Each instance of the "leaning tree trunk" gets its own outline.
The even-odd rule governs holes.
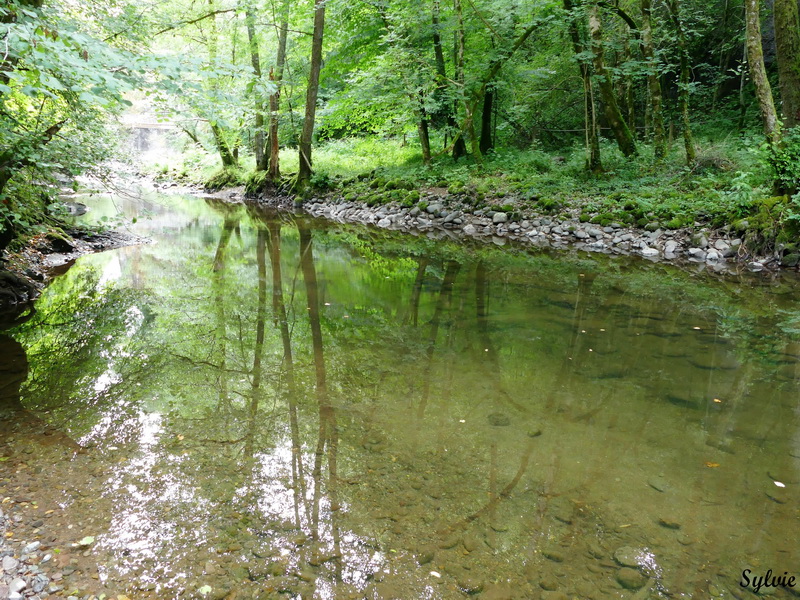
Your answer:
[[[306,97],[305,117],[299,144],[299,170],[295,187],[299,191],[304,191],[309,185],[312,172],[312,141],[322,59],[322,49],[326,0],[316,0],[315,7],[314,25],[312,39],[311,66]]]
[[[680,54],[680,74],[679,107],[682,115],[683,133],[687,164],[692,165],[696,160],[696,151],[691,128],[689,109],[689,102],[690,64],[686,38],[680,16],[680,9],[679,0],[669,0],[668,5],[676,30]]]
[[[746,34],[746,43],[749,67],[759,105],[763,123],[763,129],[768,141],[774,144],[780,142],[780,133],[778,125],[778,121],[771,88],[765,69],[762,44],[759,0],[745,0]]]
[[[774,0],[774,15],[777,52],[777,60],[784,125],[788,128],[794,127],[800,124],[800,19],[798,15],[798,3],[794,0]]]
[[[653,36],[651,12],[651,0],[641,0],[642,24],[642,38],[641,45],[643,58],[647,64],[648,74],[648,87],[650,106],[650,118],[652,123],[654,151],[656,159],[660,160],[666,157],[667,149],[665,131],[662,110],[662,92],[657,65],[654,56]]]
[[[602,33],[602,24],[597,3],[593,4],[590,10],[589,21],[589,26],[592,44],[592,50],[595,72],[598,77],[598,84],[604,107],[604,114],[621,152],[628,157],[637,153],[635,140],[620,110],[614,91],[611,77],[605,66]]]

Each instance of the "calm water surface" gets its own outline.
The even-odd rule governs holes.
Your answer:
[[[23,518],[15,535],[56,548],[66,589],[134,598],[550,598],[754,598],[739,586],[743,569],[800,575],[800,404],[800,291],[795,281],[717,279],[650,263],[458,244],[233,207],[193,197],[96,200],[93,215],[120,209],[155,243],[86,257],[44,292],[36,317],[1,340],[4,421],[0,427],[0,497]],[[767,590],[777,598],[792,597],[790,589]],[[89,547],[73,546],[87,535],[96,539]]]

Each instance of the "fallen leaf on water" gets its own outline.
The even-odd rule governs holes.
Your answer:
[[[720,464],[719,463],[711,462],[704,462],[705,466],[709,468],[716,468],[720,466]]]
[[[177,439],[180,441],[184,440],[184,436],[179,434],[178,436],[177,434]]]

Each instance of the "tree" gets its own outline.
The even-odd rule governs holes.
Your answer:
[[[280,96],[286,57],[286,52],[288,29],[288,0],[284,0],[282,7],[278,36],[278,47],[275,68],[270,71],[270,78],[275,87],[275,91],[270,95],[269,105],[270,109],[269,130],[269,146],[270,144],[268,178],[275,184],[280,178],[279,151],[279,141],[278,137],[279,127]]]
[[[317,99],[319,88],[319,80],[322,63],[322,49],[324,28],[326,0],[315,0],[315,6],[311,56],[311,65],[306,96],[305,116],[299,144],[299,170],[295,186],[296,191],[304,192],[309,185],[312,172],[312,140],[315,119]]]
[[[679,106],[682,118],[684,142],[687,164],[692,165],[696,160],[696,150],[691,127],[689,107],[690,83],[690,60],[684,26],[681,19],[679,0],[666,0],[676,32],[680,56]]]
[[[798,15],[798,3],[794,0],[774,0],[774,15],[777,52],[776,55],[778,68],[783,119],[786,127],[791,128],[800,124],[800,19]]]
[[[762,118],[764,133],[770,143],[777,144],[780,140],[780,131],[770,83],[768,79],[764,63],[762,43],[760,15],[760,0],[745,0],[746,42],[748,60],[751,78],[755,87],[756,94]]]
[[[39,0],[7,5],[0,9],[0,35],[5,49],[0,60],[0,242],[2,248],[18,233],[47,218],[45,212],[50,199],[41,186],[33,185],[34,177],[45,178],[57,169],[78,172],[86,164],[99,163],[103,154],[108,155],[116,139],[105,127],[108,117],[118,113],[127,102],[123,97],[124,92],[133,88],[138,80],[139,58],[81,32],[80,23],[62,13],[58,7],[44,9]]]
[[[641,42],[642,54],[647,66],[647,80],[649,96],[649,105],[652,123],[654,152],[657,159],[663,159],[667,152],[665,131],[662,110],[662,92],[657,63],[655,59],[654,51],[651,0],[641,0],[642,25],[641,30]]]
[[[594,3],[589,8],[589,27],[593,57],[594,68],[603,105],[604,114],[608,124],[611,129],[620,150],[626,156],[631,156],[637,153],[635,139],[625,119],[622,114],[614,92],[611,76],[605,66],[602,24],[598,4]]]

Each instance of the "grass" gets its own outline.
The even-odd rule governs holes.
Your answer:
[[[624,158],[611,143],[604,143],[602,150],[605,172],[599,176],[591,176],[583,169],[585,157],[582,146],[574,146],[558,155],[540,150],[500,150],[487,156],[482,167],[466,159],[455,162],[448,156],[437,157],[429,168],[423,165],[418,149],[395,140],[352,140],[329,142],[315,149],[314,160],[316,179],[324,189],[340,192],[346,200],[358,199],[372,205],[395,201],[405,204],[414,201],[412,191],[432,187],[443,188],[466,204],[475,207],[501,206],[557,214],[569,208],[580,208],[582,220],[605,224],[616,221],[643,226],[656,222],[660,227],[675,228],[691,225],[696,221],[715,226],[721,226],[745,217],[754,211],[759,199],[769,197],[770,171],[750,149],[755,145],[752,140],[735,138],[721,141],[705,141],[700,145],[697,164],[691,169],[686,167],[682,148],[676,143],[664,161],[656,162],[649,147],[643,146],[640,155],[632,159]]]

